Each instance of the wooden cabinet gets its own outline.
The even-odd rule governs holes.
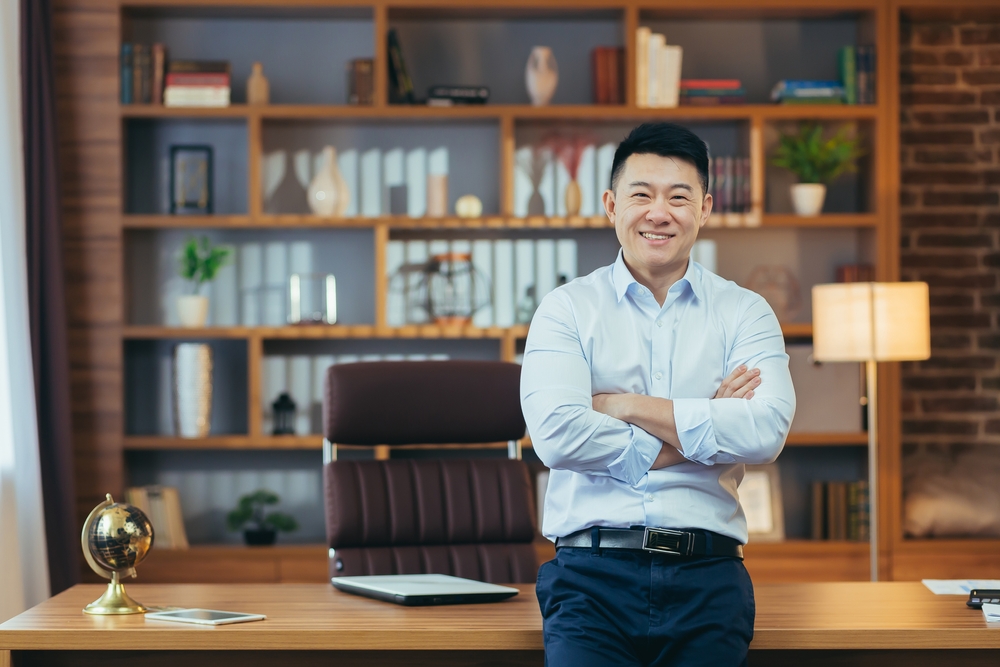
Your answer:
[[[894,7],[886,0],[714,0],[661,3],[636,0],[500,0],[472,5],[462,0],[311,0],[292,6],[277,0],[195,2],[186,0],[63,0],[58,16],[66,40],[60,48],[67,168],[67,243],[76,418],[80,516],[104,494],[137,483],[177,483],[194,475],[201,490],[181,494],[193,543],[208,543],[186,554],[159,553],[143,571],[145,580],[184,581],[192,561],[214,562],[229,580],[296,580],[279,573],[309,561],[301,572],[325,572],[318,479],[320,438],[312,427],[294,436],[272,436],[265,421],[273,387],[264,379],[273,360],[331,357],[432,355],[517,360],[528,324],[482,326],[392,322],[390,246],[397,242],[568,239],[576,242],[579,275],[613,261],[618,243],[600,211],[569,217],[552,201],[545,216],[520,212],[516,152],[555,132],[585,136],[594,146],[614,142],[644,120],[670,120],[687,125],[709,141],[713,153],[749,158],[750,204],[745,212],[718,218],[702,232],[718,246],[718,273],[744,284],[756,267],[783,267],[795,275],[798,305],[780,314],[788,343],[809,344],[809,286],[832,281],[838,263],[873,263],[880,281],[898,276],[896,137]],[[191,234],[234,246],[312,243],[315,270],[337,274],[340,317],[336,326],[293,326],[238,317],[192,330],[177,327],[171,311],[174,251]],[[810,542],[805,504],[811,480],[842,476],[864,478],[866,434],[843,428],[827,432],[795,431],[787,443],[783,480],[788,542],[750,546],[747,564],[760,580],[865,579],[868,547],[863,543]],[[303,176],[326,143],[354,152],[449,148],[449,212],[443,218],[363,211],[332,220],[307,213]],[[122,42],[164,43],[171,57],[231,61],[233,105],[207,109],[117,104],[118,54]],[[831,191],[826,213],[808,219],[791,214],[786,176],[767,163],[778,136],[803,121],[854,128],[867,151],[858,171]],[[741,78],[747,90],[747,104],[648,109],[635,104],[635,33],[644,25],[684,48],[683,78]],[[307,545],[282,547],[271,555],[230,544],[239,538],[220,532],[223,497],[271,483],[284,473],[300,499],[315,495],[305,514]],[[224,384],[211,437],[178,439],[169,425],[169,354],[174,343],[189,340],[210,342],[216,354],[216,385]],[[835,79],[839,46],[873,44],[877,54],[875,105],[784,105],[769,103],[769,88],[781,78]],[[900,543],[898,373],[887,365],[880,376],[881,495],[884,571],[892,576],[894,550]],[[216,200],[213,215],[167,215],[165,183],[170,144],[206,144],[214,147]],[[389,104],[386,34],[395,28],[418,94],[434,83],[483,83],[492,89],[487,105],[440,107]],[[626,105],[592,104],[590,50],[598,46],[624,47]],[[560,71],[560,84],[550,106],[531,107],[524,86],[524,66],[532,45],[552,45]],[[374,58],[374,105],[347,106],[344,69],[348,59]],[[271,105],[247,106],[243,84],[256,60],[270,80]],[[454,216],[454,200],[469,192],[481,198],[484,214],[473,219]],[[89,29],[98,16],[118,30]],[[278,195],[275,181],[289,181],[291,194]]]

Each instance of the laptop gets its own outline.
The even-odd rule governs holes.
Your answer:
[[[418,574],[410,575],[352,576],[335,577],[331,580],[334,587],[342,591],[408,606],[419,606],[497,602],[518,594],[518,589],[440,574]]]

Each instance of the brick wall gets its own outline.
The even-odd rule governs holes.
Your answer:
[[[903,365],[903,445],[918,443],[949,444],[979,442],[1000,443],[1000,238],[1000,23],[903,23],[901,31],[901,272],[903,280],[924,280],[930,284],[932,340],[932,359]]]

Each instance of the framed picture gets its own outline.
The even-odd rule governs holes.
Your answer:
[[[171,145],[170,150],[170,168],[169,191],[170,214],[213,214],[212,182],[213,178],[213,154],[212,147],[207,145]]]
[[[746,466],[744,479],[739,487],[739,498],[745,514],[750,541],[781,541],[785,539],[784,520],[779,469],[776,463],[758,466]]]

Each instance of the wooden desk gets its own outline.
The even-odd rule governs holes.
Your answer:
[[[169,665],[226,667],[289,663],[288,652],[295,652],[294,665],[330,665],[333,651],[337,665],[449,665],[468,664],[543,665],[541,619],[531,585],[521,585],[522,594],[504,602],[490,605],[408,608],[340,593],[328,585],[306,584],[262,585],[129,585],[129,592],[143,604],[196,606],[267,614],[267,621],[214,627],[147,621],[142,616],[98,617],[86,615],[80,610],[102,592],[98,585],[79,585],[0,625],[0,667],[50,665],[157,667]],[[933,664],[1000,665],[1000,628],[988,628],[981,612],[967,609],[959,596],[933,596],[920,583],[818,583],[757,586],[757,621],[750,662],[754,665],[928,665]]]

